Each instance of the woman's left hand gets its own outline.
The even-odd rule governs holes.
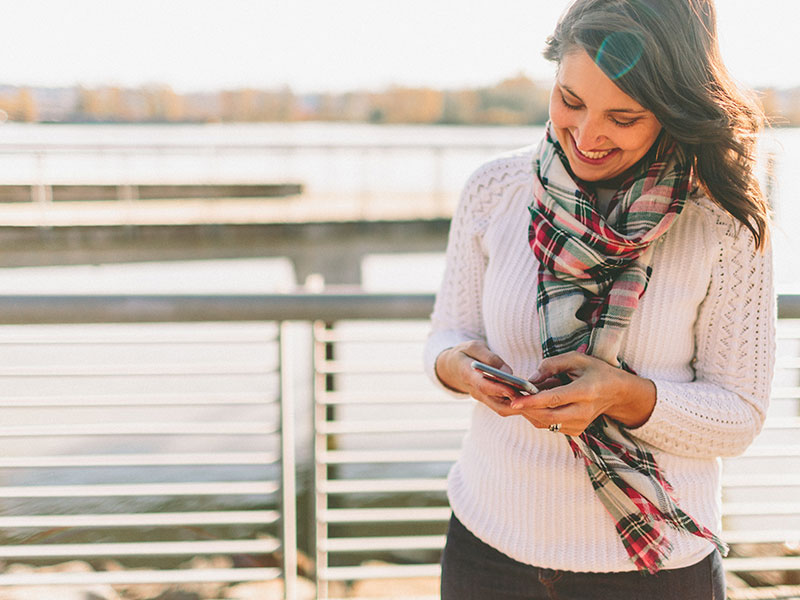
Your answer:
[[[538,372],[529,378],[541,391],[533,395],[516,399],[510,406],[537,428],[548,428],[552,425],[560,424],[560,432],[575,436],[580,435],[599,415],[605,415],[618,421],[629,428],[638,427],[647,421],[655,405],[656,389],[653,382],[613,366],[602,360],[577,352],[570,352],[542,360],[538,368]],[[562,385],[561,381],[568,377],[569,383]]]

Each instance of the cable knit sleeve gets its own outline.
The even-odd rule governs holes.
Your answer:
[[[494,161],[478,169],[466,183],[451,223],[446,255],[446,265],[442,283],[437,294],[431,321],[431,330],[426,343],[423,357],[425,369],[430,379],[441,388],[454,393],[443,385],[435,373],[435,360],[441,352],[462,342],[486,338],[482,315],[482,300],[484,276],[487,260],[481,237],[487,226],[490,214],[491,194],[490,186],[496,172],[501,168],[500,161]]]
[[[746,449],[760,431],[765,418],[770,394],[775,358],[775,332],[776,302],[772,277],[772,254],[769,248],[762,252],[754,249],[751,234],[718,209],[708,212],[710,239],[716,239],[709,288],[700,308],[695,327],[694,381],[685,383],[654,379],[657,389],[657,402],[651,417],[643,426],[631,430],[632,434],[656,447],[674,454],[698,458],[739,455]]]

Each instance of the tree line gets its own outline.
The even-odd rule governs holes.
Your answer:
[[[340,93],[295,94],[289,87],[275,90],[243,89],[180,94],[167,85],[149,85],[136,88],[124,88],[115,86],[55,88],[0,86],[0,117],[19,122],[124,123],[190,123],[336,121],[397,124],[520,125],[542,124],[547,120],[550,85],[536,82],[521,74],[491,86],[451,90],[397,86],[379,91],[357,91]],[[771,89],[759,90],[760,101],[775,125],[800,125],[800,88],[781,90]]]

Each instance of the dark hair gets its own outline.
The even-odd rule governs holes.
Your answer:
[[[577,48],[583,48],[610,79],[624,92],[653,113],[663,127],[662,143],[674,141],[693,167],[700,183],[711,199],[751,230],[757,248],[763,248],[768,234],[769,209],[754,172],[756,136],[765,124],[764,115],[756,101],[740,92],[728,73],[721,59],[717,39],[715,10],[712,0],[575,0],[562,16],[553,34],[548,38],[544,57],[559,64],[563,57]]]

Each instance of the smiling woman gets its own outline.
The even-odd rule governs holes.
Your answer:
[[[549,112],[554,131],[569,160],[575,176],[587,182],[603,182],[610,186],[611,181],[625,176],[652,146],[662,129],[661,125],[651,111],[645,109],[616,86],[603,72],[583,49],[575,49],[562,59],[551,95]]]
[[[545,135],[538,145],[487,162],[467,183],[451,227],[444,278],[435,305],[425,359],[430,376],[453,393],[469,394],[478,401],[460,459],[450,472],[448,492],[453,514],[442,564],[442,600],[601,599],[706,600],[726,597],[721,562],[719,457],[742,453],[761,429],[767,408],[774,363],[774,298],[765,202],[753,172],[753,140],[762,122],[761,111],[733,86],[721,61],[712,0],[574,0],[548,40],[545,56],[559,65]],[[473,360],[529,379],[539,391],[527,396],[472,369]]]

